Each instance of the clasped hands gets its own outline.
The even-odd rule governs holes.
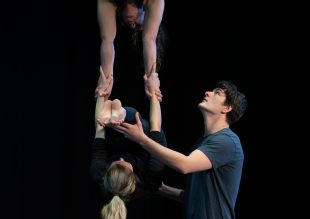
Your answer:
[[[160,90],[160,81],[158,77],[158,73],[156,73],[156,63],[154,63],[151,68],[150,72],[144,74],[143,79],[144,79],[145,91],[146,95],[150,98],[155,94],[159,102],[160,101],[161,103],[163,96]],[[100,96],[98,97],[103,97],[105,101],[108,100],[112,90],[113,84],[114,82],[113,75],[106,75],[103,71],[102,67],[100,65],[100,73],[98,85],[95,91],[95,97]]]

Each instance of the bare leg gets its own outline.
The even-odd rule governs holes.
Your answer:
[[[98,123],[104,127],[109,125],[110,123],[111,117],[112,101],[110,100],[106,100],[108,101],[103,102],[102,109],[99,113],[97,119]]]
[[[112,106],[111,121],[110,119],[111,124],[116,125],[120,125],[125,119],[126,115],[126,111],[122,106],[120,100],[116,99],[112,101]]]

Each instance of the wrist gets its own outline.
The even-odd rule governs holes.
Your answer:
[[[97,125],[96,127],[95,138],[101,138],[105,139],[105,132],[104,127],[103,127],[98,124]]]

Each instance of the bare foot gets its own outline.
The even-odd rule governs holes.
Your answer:
[[[111,117],[112,101],[110,100],[108,100],[103,103],[101,104],[103,104],[102,109],[99,113],[97,119],[98,122],[101,126],[106,127],[104,126],[109,126],[110,124]]]
[[[119,125],[123,122],[124,122],[126,115],[126,111],[122,106],[120,100],[116,99],[112,101],[112,106],[111,121],[110,119],[111,124],[115,125]]]

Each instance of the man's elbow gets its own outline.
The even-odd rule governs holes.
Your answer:
[[[191,172],[189,168],[185,165],[183,165],[179,167],[178,166],[177,171],[183,174],[187,174]]]

